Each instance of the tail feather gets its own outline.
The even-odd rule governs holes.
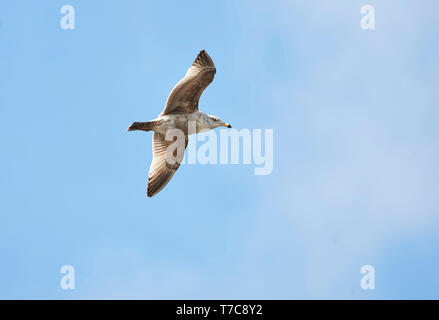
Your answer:
[[[155,121],[151,121],[149,122],[134,122],[128,127],[128,131],[142,130],[143,131],[151,131],[155,125]]]

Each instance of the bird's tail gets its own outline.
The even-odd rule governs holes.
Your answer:
[[[134,122],[128,127],[128,131],[142,130],[143,131],[151,131],[155,125],[155,121],[151,121],[149,122]]]

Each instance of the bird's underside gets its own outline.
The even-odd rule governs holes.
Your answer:
[[[213,81],[216,71],[214,63],[208,54],[202,50],[186,73],[184,78],[181,79],[172,90],[168,98],[164,109],[157,119],[147,122],[135,122],[127,129],[130,131],[135,130],[154,131],[152,141],[153,157],[148,176],[147,196],[152,197],[162,190],[168,183],[171,179],[180,165],[184,155],[184,151],[187,146],[188,140],[187,123],[189,118],[193,116],[198,117],[198,103],[201,95],[207,86]],[[170,150],[170,148],[175,147],[176,141],[167,141],[165,137],[167,130],[174,128],[183,130],[183,140],[179,142],[178,146],[182,152],[175,150]]]

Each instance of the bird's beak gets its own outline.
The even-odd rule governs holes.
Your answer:
[[[232,128],[232,126],[230,124],[226,123],[224,123],[223,126],[228,128]]]

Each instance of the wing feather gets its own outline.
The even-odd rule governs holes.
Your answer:
[[[180,80],[171,92],[167,100],[165,108],[161,115],[174,114],[182,114],[195,112],[198,108],[199,99],[202,93],[213,80],[216,70],[214,63],[208,54],[203,49],[198,55],[191,67],[187,71],[184,78]]]
[[[175,148],[170,146],[175,142],[165,140],[165,136],[162,134],[154,132],[152,140],[153,150],[153,158],[148,176],[147,196],[152,197],[163,189],[169,182],[179,167],[183,158],[184,152],[178,155]],[[188,137],[185,135],[185,148],[187,147]],[[170,163],[169,159],[174,158],[174,163]],[[174,153],[171,155],[167,154],[170,152]]]

